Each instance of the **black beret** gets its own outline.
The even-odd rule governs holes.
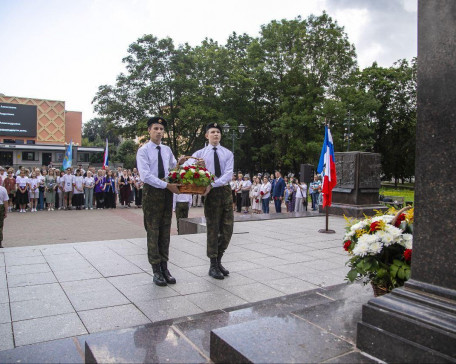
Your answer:
[[[167,121],[164,118],[160,117],[151,117],[147,122],[147,126],[150,127],[151,125],[156,123],[164,126],[165,129],[167,125]]]
[[[209,129],[214,128],[219,129],[219,130],[222,134],[222,128],[220,124],[215,122],[216,123],[211,123],[207,124],[206,128],[206,132],[210,131],[209,130]]]

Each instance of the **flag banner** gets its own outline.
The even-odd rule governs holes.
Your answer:
[[[72,167],[72,139],[67,147],[64,158],[62,166],[63,168],[63,170],[65,170]]]
[[[108,157],[108,139],[106,139],[106,144],[103,160],[103,167],[101,168],[105,169],[109,166]]]
[[[332,189],[336,186],[337,182],[334,149],[333,141],[331,133],[329,127],[325,125],[325,137],[321,153],[320,158],[319,164],[317,170],[318,173],[322,174],[322,183],[323,203],[323,207],[331,206],[332,198]]]

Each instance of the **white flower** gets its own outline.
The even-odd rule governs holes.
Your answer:
[[[413,237],[413,235],[412,234],[404,233],[402,236],[401,246],[402,244],[405,248],[406,249],[412,249]]]
[[[354,255],[363,257],[364,256],[368,254],[369,250],[369,244],[365,241],[362,242],[358,241],[358,242],[352,251]]]
[[[381,252],[383,248],[383,247],[382,243],[378,241],[374,241],[374,242],[370,244],[369,249],[371,255],[375,255]]]
[[[351,226],[350,230],[353,232],[357,231],[355,230],[363,229],[366,225],[367,227],[367,223],[365,221],[361,221]]]
[[[387,247],[395,243],[395,239],[393,235],[388,232],[384,232],[384,235],[382,237],[382,241],[385,247]]]
[[[200,169],[198,173],[202,176],[203,176],[207,173],[205,171],[201,170]]]
[[[349,240],[351,240],[351,237],[353,237],[355,233],[355,231],[349,231],[351,232],[347,232],[344,237],[344,241]]]
[[[385,230],[388,233],[392,235],[394,239],[395,239],[399,238],[402,234],[402,230],[391,225],[386,225]]]
[[[394,216],[388,215],[382,215],[380,216],[374,216],[376,217],[372,218],[372,222],[380,221],[384,221],[386,223],[390,223]]]
[[[179,174],[186,173],[187,171],[183,169],[182,168],[179,172]]]

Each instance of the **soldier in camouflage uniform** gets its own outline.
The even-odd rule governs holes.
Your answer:
[[[209,142],[208,146],[194,153],[193,157],[204,159],[204,165],[210,172],[216,176],[215,180],[212,184],[208,186],[203,196],[205,196],[204,211],[206,220],[207,234],[207,255],[210,259],[210,264],[209,275],[216,279],[224,279],[224,277],[229,275],[229,271],[223,267],[221,263],[222,257],[229,244],[233,231],[234,218],[232,204],[232,193],[229,184],[232,178],[233,173],[234,157],[232,152],[220,145],[221,136],[222,131],[220,125],[216,123],[211,123],[207,125],[205,135]]]
[[[163,286],[176,283],[175,279],[170,273],[167,266],[169,255],[170,232],[172,213],[173,193],[180,194],[177,185],[165,182],[169,169],[175,167],[176,161],[170,148],[160,143],[166,126],[166,120],[159,117],[154,117],[149,119],[147,124],[150,137],[150,141],[141,147],[137,153],[137,166],[140,173],[141,179],[144,183],[142,204],[144,216],[144,225],[147,232],[147,236],[148,258],[153,270],[154,275],[153,279],[155,284],[159,286]]]

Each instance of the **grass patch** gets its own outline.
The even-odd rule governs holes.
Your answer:
[[[414,201],[414,190],[397,189],[389,187],[385,187],[383,186],[380,190],[380,192],[379,192],[381,195],[394,196],[404,197],[405,202],[406,201]]]

